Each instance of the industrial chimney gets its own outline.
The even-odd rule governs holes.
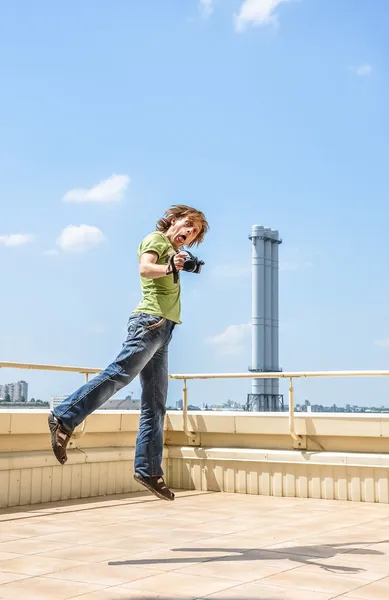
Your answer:
[[[259,225],[252,225],[252,235],[248,237],[252,242],[252,361],[249,371],[254,372],[279,372],[279,322],[278,309],[279,303],[278,280],[279,275],[278,246],[283,242],[279,238],[279,232]],[[279,394],[279,379],[253,379],[252,386],[252,393],[248,394],[247,405],[248,410],[267,411],[283,411],[283,396]]]

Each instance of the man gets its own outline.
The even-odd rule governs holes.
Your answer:
[[[74,429],[90,414],[106,402],[109,398],[139,375],[142,388],[140,424],[136,444],[134,468],[134,478],[158,497],[167,500],[174,500],[174,495],[164,482],[162,469],[163,431],[168,384],[168,348],[175,326],[180,323],[180,282],[172,275],[182,270],[185,260],[185,253],[180,251],[185,246],[189,248],[202,242],[209,227],[204,215],[200,210],[184,205],[173,205],[157,223],[155,231],[144,238],[138,249],[138,254],[142,299],[130,317],[128,323],[128,335],[118,356],[107,368],[68,397],[49,414],[48,420],[53,451],[58,461],[63,465],[67,460],[66,448]]]

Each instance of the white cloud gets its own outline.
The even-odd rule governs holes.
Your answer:
[[[368,64],[369,63],[365,63],[351,69],[357,75],[362,77],[371,75],[373,69],[372,65]]]
[[[205,18],[209,18],[212,15],[213,11],[213,0],[200,0],[200,6],[202,14]]]
[[[241,32],[245,29],[247,25],[257,26],[274,25],[278,25],[278,15],[274,12],[277,7],[283,3],[289,2],[293,0],[244,0],[237,15],[235,15],[235,27],[238,32]]]
[[[61,233],[57,240],[57,243],[63,251],[68,251],[81,252],[91,247],[96,246],[104,242],[104,235],[100,229],[94,226],[84,225],[76,226],[68,225]]]
[[[374,344],[380,347],[388,348],[389,346],[389,338],[382,338],[384,339],[376,340]]]
[[[35,236],[28,234],[9,234],[7,235],[0,235],[0,242],[6,246],[10,247],[14,247],[24,245],[33,241]]]
[[[79,203],[94,203],[113,202],[121,200],[130,182],[129,176],[125,175],[112,175],[111,177],[90,188],[78,188],[68,191],[63,198],[64,201]]]
[[[234,355],[238,354],[246,347],[250,344],[251,334],[251,326],[250,322],[245,324],[231,325],[223,332],[214,336],[210,336],[205,339],[206,343],[218,346],[223,354],[227,354]]]

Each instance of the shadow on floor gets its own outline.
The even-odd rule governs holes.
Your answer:
[[[104,508],[115,508],[121,506],[133,506],[138,504],[151,503],[161,503],[160,499],[156,497],[148,491],[138,491],[119,494],[58,501],[54,501],[46,503],[9,507],[0,509],[0,522],[2,516],[6,516],[8,521],[19,520],[34,519],[40,516],[49,516],[58,511],[63,514],[68,513],[74,513],[97,510]],[[181,497],[180,501],[197,496],[204,495],[204,492],[194,492],[189,495]],[[219,493],[217,492],[209,492],[208,494]],[[174,490],[176,493],[183,490]]]
[[[157,559],[134,559],[122,561],[111,561],[107,563],[112,566],[130,565],[134,566],[138,565],[179,564],[214,562],[260,561],[266,563],[267,560],[285,560],[285,558],[300,565],[318,566],[324,570],[335,573],[355,574],[367,571],[362,568],[322,564],[316,560],[316,554],[320,552],[320,558],[324,559],[333,558],[340,554],[359,554],[367,557],[381,555],[385,553],[372,549],[355,547],[357,543],[347,543],[327,544],[315,546],[296,546],[277,549],[239,548],[235,549],[217,548],[172,548],[171,552],[205,553],[214,552],[221,555],[213,558],[188,557]],[[366,542],[366,546],[378,542]],[[388,543],[387,539],[377,543]],[[314,553],[314,556],[310,555],[310,551]]]

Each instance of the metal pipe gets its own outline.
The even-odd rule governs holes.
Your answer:
[[[271,369],[278,371],[279,369],[279,293],[278,289],[279,285],[279,234],[278,230],[272,230],[272,236],[274,240],[271,247],[271,262],[272,266],[271,268],[272,274],[271,278],[272,296],[272,346],[271,344],[272,352]],[[272,393],[277,397],[279,393],[279,379],[272,379]]]
[[[251,238],[252,242],[252,355],[251,368],[254,372],[258,370],[264,370],[265,366],[265,336],[264,332],[265,324],[265,320],[264,271],[265,267],[264,260],[264,228],[258,225],[253,225]],[[255,397],[264,393],[264,387],[265,383],[254,378],[252,381],[252,393]]]
[[[265,298],[264,307],[264,346],[265,350],[264,363],[264,370],[269,371],[273,368],[272,361],[272,273],[271,254],[272,252],[271,229],[265,227],[264,232],[265,239],[264,242],[264,291]],[[266,378],[264,382],[264,392],[266,396],[266,406],[271,409],[272,380],[270,378]]]
[[[103,369],[98,369],[82,367],[64,366],[41,364],[28,363],[6,362],[0,362],[0,368],[13,368],[29,370],[42,370],[53,371],[70,372],[74,372],[84,374],[95,374],[100,373]]]
[[[301,372],[280,372],[258,373],[219,373],[197,374],[170,374],[168,378],[178,380],[187,379],[185,380],[194,379],[231,379],[272,378],[277,378],[281,379],[293,377],[294,378],[310,378],[333,377],[389,377],[389,370],[366,370],[364,371],[323,371]]]

